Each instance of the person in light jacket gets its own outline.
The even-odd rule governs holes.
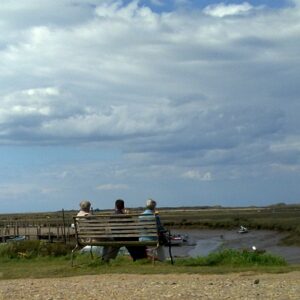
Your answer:
[[[90,216],[91,214],[91,202],[87,200],[84,200],[80,202],[80,210],[77,215],[78,216]]]
[[[162,224],[159,216],[155,211],[156,205],[156,201],[152,199],[148,199],[146,202],[146,207],[145,211],[141,214],[140,219],[142,220],[144,219],[155,218],[156,220],[158,232],[159,237],[165,233],[166,231]],[[159,261],[163,261],[166,259],[163,245],[159,245],[157,249],[157,258]],[[153,240],[155,238],[147,236],[146,236],[142,236],[138,239],[141,241]]]

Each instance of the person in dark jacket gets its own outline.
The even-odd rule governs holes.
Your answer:
[[[146,246],[126,246],[127,249],[133,260],[134,261],[141,259],[147,258]],[[102,260],[106,262],[107,262],[111,259],[115,259],[117,257],[120,247],[110,246],[105,246],[104,248],[103,246]],[[126,213],[124,200],[118,198],[115,202],[115,214],[124,214]],[[128,240],[133,241],[138,241],[138,238],[127,238]]]

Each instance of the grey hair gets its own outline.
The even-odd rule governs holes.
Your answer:
[[[91,206],[91,202],[86,200],[82,201],[80,203],[80,208],[84,211],[89,211]]]
[[[156,206],[156,201],[152,199],[148,199],[146,202],[146,207],[149,209],[153,210]]]

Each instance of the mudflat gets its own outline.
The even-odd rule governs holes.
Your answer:
[[[223,248],[236,249],[246,249],[251,250],[253,245],[260,250],[264,250],[268,253],[281,256],[289,263],[294,264],[300,264],[300,246],[286,246],[280,245],[280,240],[289,233],[279,232],[268,230],[251,230],[246,234],[239,234],[236,230],[214,229],[216,230],[202,229],[204,230],[195,229],[193,230],[173,230],[177,233],[189,235],[191,241],[196,244],[192,246],[173,247],[172,251],[175,257],[193,256],[191,257],[200,256],[206,256],[211,252],[219,250]]]
[[[36,299],[43,300],[70,299],[75,300],[80,299],[137,299],[234,299],[299,299],[300,291],[300,271],[281,274],[234,273],[222,275],[176,274],[139,275],[129,274],[115,274],[93,275],[59,278],[30,279],[0,280],[0,300],[12,299],[16,300],[21,299]]]

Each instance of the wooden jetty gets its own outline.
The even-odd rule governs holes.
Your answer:
[[[71,225],[71,219],[66,221],[67,220],[59,219],[42,218],[40,219],[29,219],[7,220],[0,220],[0,242],[5,242],[11,239],[22,236],[29,240],[47,240],[50,242],[59,241],[64,242],[68,242],[74,238],[75,232]]]

